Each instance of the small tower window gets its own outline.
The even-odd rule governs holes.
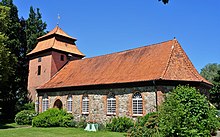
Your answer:
[[[64,61],[64,55],[61,55],[60,58],[61,61]]]
[[[41,62],[42,60],[42,58],[40,56],[38,59],[38,62]]]
[[[38,68],[38,73],[36,74],[41,75],[41,65],[39,65]]]

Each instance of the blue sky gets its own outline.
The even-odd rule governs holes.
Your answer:
[[[31,5],[35,8],[39,8],[43,19],[47,24],[47,29],[48,31],[54,28],[57,23],[57,15],[60,14],[59,26],[68,34],[78,39],[76,44],[81,51],[89,57],[115,52],[121,51],[147,45],[169,40],[176,37],[183,48],[198,71],[199,71],[208,63],[220,63],[220,1],[218,0],[205,1],[193,0],[170,0],[169,4],[165,5],[155,0],[75,0],[55,0],[51,1],[47,0],[14,0],[15,5],[18,7],[20,17],[28,18],[29,10]]]

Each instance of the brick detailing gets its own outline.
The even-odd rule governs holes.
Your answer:
[[[42,96],[39,96],[39,112],[42,112]]]
[[[128,110],[126,115],[132,117],[133,113],[132,108],[132,99],[133,93],[131,94],[129,94],[127,99],[128,101],[127,106],[128,104],[128,109],[126,110]]]
[[[163,97],[165,96],[163,92],[161,91],[157,91],[157,105],[161,105],[162,101],[163,103],[165,98]]]
[[[143,105],[142,103],[143,111],[143,116],[147,114],[146,107],[145,108],[147,101],[148,100],[144,99],[146,95],[145,92],[143,92],[141,93],[142,97],[142,101]]]
[[[116,116],[119,116],[119,97],[117,96],[115,96],[116,100]]]
[[[103,109],[105,114],[107,115],[107,96],[102,96],[102,101],[104,105],[104,108]]]

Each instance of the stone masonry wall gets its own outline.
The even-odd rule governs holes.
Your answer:
[[[63,105],[63,109],[66,109],[67,105],[66,104],[68,95],[72,95],[73,103],[73,109],[72,113],[74,116],[75,120],[79,121],[80,119],[84,119],[89,122],[93,122],[104,123],[110,119],[115,116],[125,116],[133,118],[137,118],[132,115],[132,97],[135,92],[140,92],[142,96],[143,102],[143,115],[144,115],[150,112],[156,111],[157,99],[156,100],[157,94],[156,90],[154,86],[147,86],[145,87],[121,88],[112,89],[90,90],[65,91],[57,92],[47,92],[39,94],[39,111],[41,112],[42,101],[42,97],[45,93],[48,95],[49,101],[49,108],[53,108],[54,106],[54,102],[58,99],[60,99]],[[107,96],[110,92],[114,94],[116,99],[116,115],[107,115]],[[89,98],[89,113],[88,115],[82,114],[81,105],[82,107],[82,98],[83,94],[87,94]],[[161,95],[161,99],[163,97],[162,93]]]

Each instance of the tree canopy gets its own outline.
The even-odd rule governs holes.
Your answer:
[[[159,127],[164,136],[168,137],[172,137],[176,136],[180,137],[187,136],[211,136],[211,133],[215,132],[219,126],[219,124],[218,120],[216,116],[216,111],[214,107],[210,106],[209,102],[204,95],[201,95],[199,91],[192,87],[186,86],[179,86],[169,93],[165,101],[162,105],[159,110]]]
[[[210,93],[210,97],[209,99],[212,104],[218,109],[220,109],[220,100],[219,102],[220,96],[220,64],[214,63],[210,63],[208,64],[203,68],[202,69],[200,74],[209,81],[213,83],[214,84],[212,88],[209,92]]]
[[[28,19],[21,18],[19,19],[18,15],[18,11],[17,7],[13,4],[13,0],[2,0],[0,3],[0,63],[0,86],[0,91],[1,97],[3,101],[1,102],[2,106],[0,106],[2,113],[1,117],[5,119],[9,118],[13,118],[16,113],[19,109],[21,105],[28,102],[27,93],[28,95],[27,89],[28,67],[28,62],[26,54],[33,49],[36,43],[36,38],[45,34],[44,30],[46,29],[46,23],[42,21],[41,14],[38,8],[36,13],[33,7],[30,8],[30,14]]]
[[[210,91],[210,101],[219,111],[220,109],[220,69],[217,74],[214,78],[214,85],[212,89]]]
[[[158,0],[161,1],[165,4],[168,4],[169,0]]]
[[[42,17],[39,9],[38,7],[36,13],[34,9],[31,5],[30,10],[29,17],[26,21],[26,28],[25,33],[26,31],[27,45],[27,53],[28,53],[36,46],[37,42],[37,38],[45,34],[44,30],[45,30],[47,25],[46,24],[46,23],[42,21]]]
[[[2,114],[4,109],[4,103],[7,99],[10,93],[11,92],[9,92],[5,94],[5,89],[8,89],[8,86],[10,82],[10,77],[12,77],[14,73],[14,69],[13,68],[17,61],[14,55],[10,52],[9,48],[7,48],[5,43],[7,43],[8,38],[6,35],[4,30],[6,30],[9,23],[9,14],[10,8],[6,7],[7,6],[0,5],[0,86],[1,84],[0,89],[0,110],[1,110],[0,114]]]
[[[210,82],[215,83],[214,78],[219,74],[217,74],[220,69],[220,64],[214,63],[210,63],[208,64],[203,68],[201,70],[200,75],[204,77],[204,78]]]

